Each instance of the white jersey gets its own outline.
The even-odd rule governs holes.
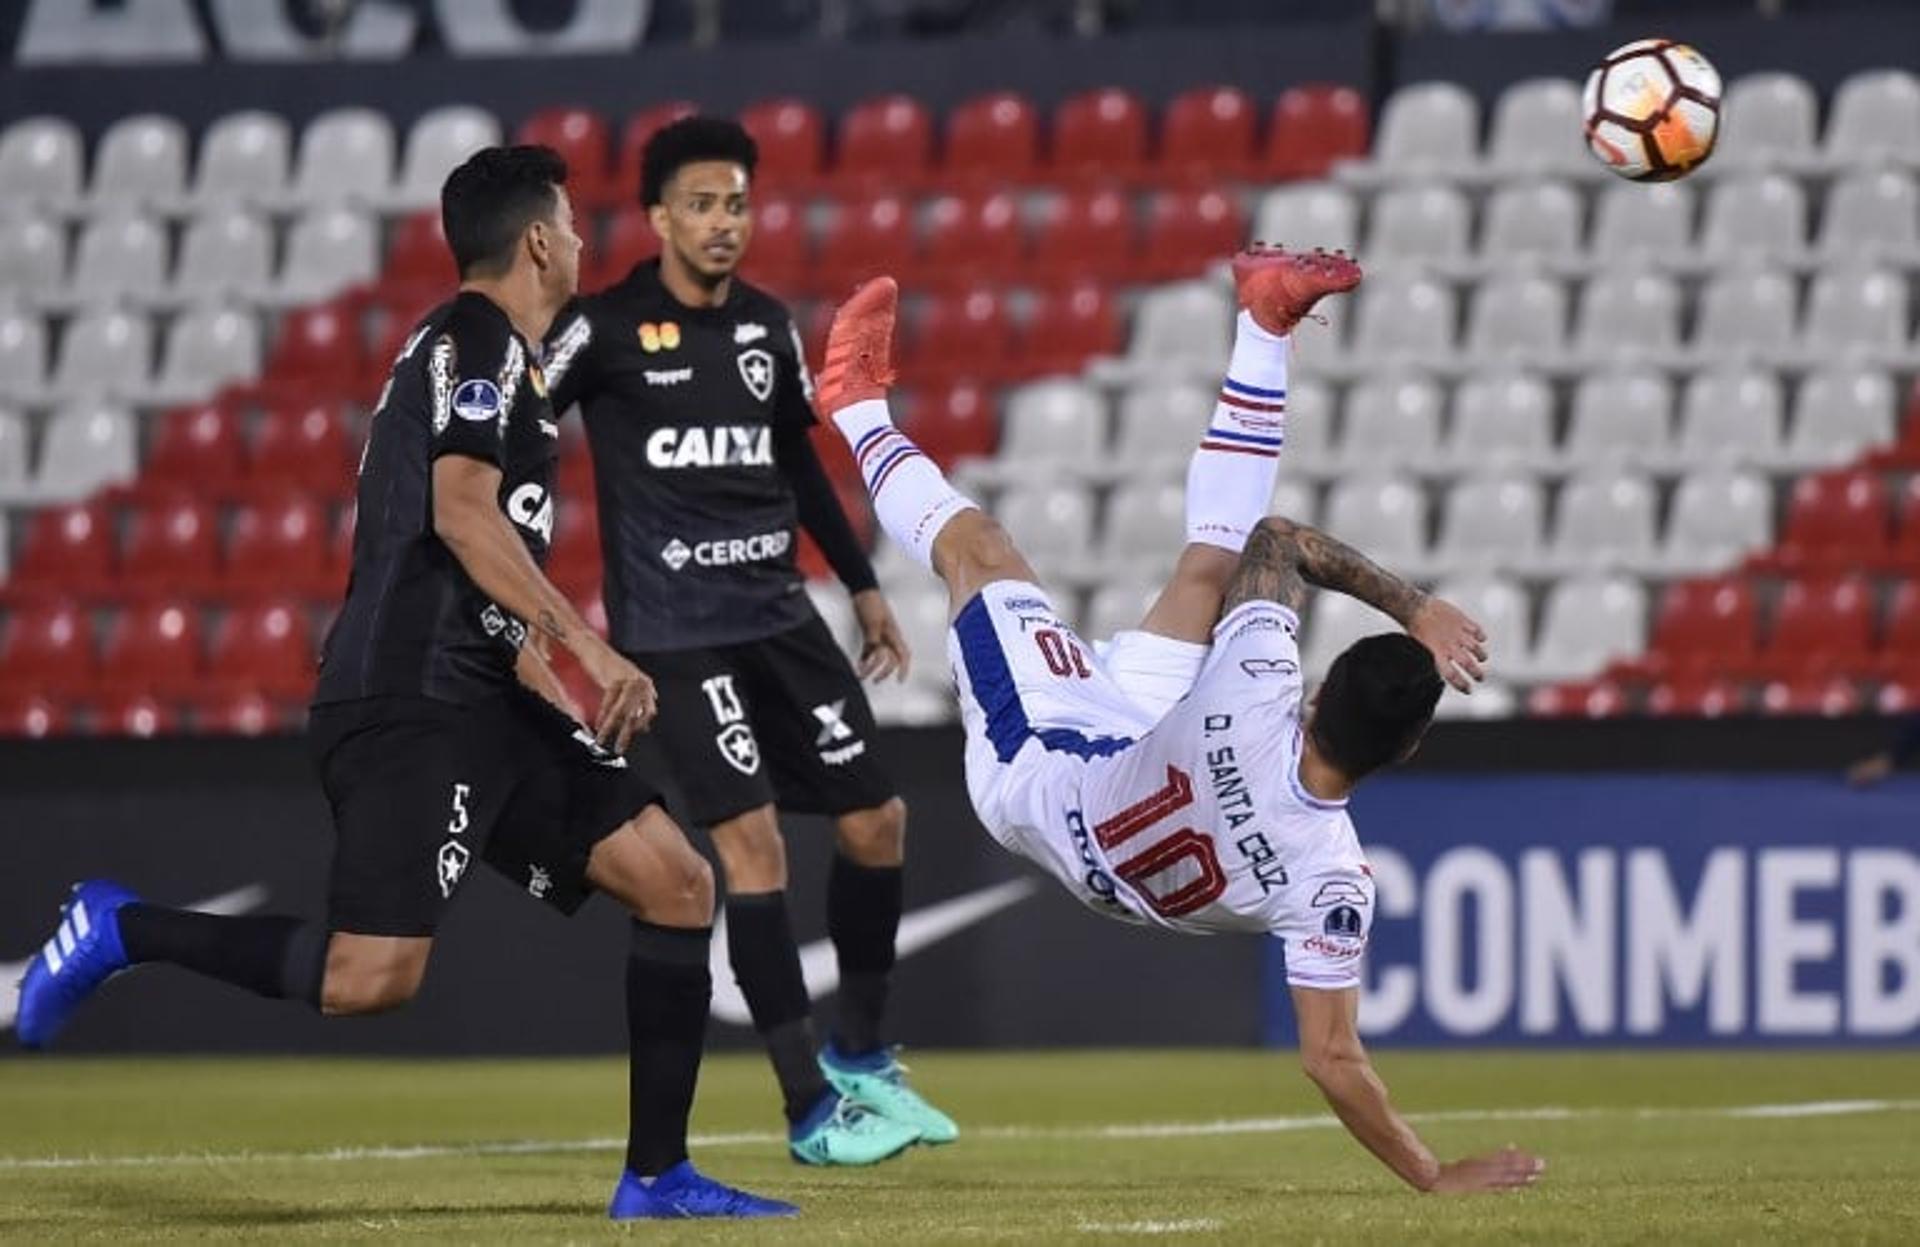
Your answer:
[[[1061,619],[1044,590],[1023,581],[992,584],[957,616],[949,641],[968,738],[967,778],[975,810],[998,842],[1044,867],[1087,905],[1110,916],[1191,933],[1242,932],[1282,937],[1291,984],[1332,989],[1356,986],[1373,910],[1374,885],[1344,803],[1316,799],[1299,782],[1303,688],[1293,611],[1272,602],[1246,603],[1219,622],[1210,652],[1171,641],[1156,693],[1165,694],[1165,671],[1189,660],[1199,668],[1186,695],[1174,703],[1131,695],[1128,685],[1151,663],[1108,664]]]

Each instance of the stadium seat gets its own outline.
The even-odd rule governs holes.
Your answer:
[[[1838,181],[1828,193],[1819,236],[1819,252],[1831,259],[1867,258],[1910,267],[1920,252],[1920,197],[1912,174],[1886,169],[1857,172]]]
[[[60,208],[71,207],[82,192],[83,144],[78,127],[63,118],[36,116],[13,121],[0,136],[0,196],[15,203]]]
[[[276,499],[243,504],[234,511],[227,548],[224,586],[228,592],[247,595],[269,593],[315,598],[330,596],[335,580],[328,560],[326,519],[319,506],[303,496],[284,495]]]
[[[1193,191],[1161,190],[1149,202],[1139,273],[1149,280],[1160,281],[1198,275],[1212,264],[1229,259],[1246,242],[1246,222],[1235,197],[1221,190],[1207,189]]]
[[[1779,715],[1842,717],[1859,713],[1862,701],[1858,687],[1847,677],[1811,675],[1790,679],[1769,681],[1761,690],[1757,705],[1763,713]]]
[[[1796,74],[1778,72],[1746,74],[1730,83],[1723,97],[1714,163],[1732,169],[1755,167],[1790,167],[1803,163],[1814,154],[1817,102],[1812,86]]]
[[[0,290],[21,294],[30,302],[44,302],[60,293],[66,281],[66,250],[65,231],[51,220],[24,206],[11,206],[0,212]]]
[[[1318,594],[1312,601],[1302,625],[1300,650],[1303,673],[1309,685],[1321,681],[1336,658],[1355,642],[1367,636],[1402,631],[1389,617],[1359,600],[1338,594]]]
[[[1371,265],[1390,260],[1431,261],[1457,261],[1468,254],[1471,213],[1466,199],[1459,191],[1445,185],[1399,186],[1379,194],[1373,206],[1365,256]]]
[[[1894,558],[1897,565],[1907,570],[1920,569],[1920,474],[1908,477],[1897,498],[1896,505],[1898,511]]]
[[[1835,466],[1851,461],[1869,448],[1893,442],[1895,435],[1896,396],[1891,379],[1883,373],[1843,369],[1813,373],[1802,382],[1794,402],[1791,428],[1780,458],[1781,466],[1804,469]]]
[[[1679,580],[1668,585],[1659,605],[1649,659],[1652,667],[1679,675],[1749,670],[1758,648],[1758,610],[1751,583],[1741,579]]]
[[[124,737],[143,739],[175,733],[180,727],[179,715],[174,707],[149,693],[117,688],[106,693],[92,709],[92,735],[105,738]]]
[[[307,304],[324,300],[352,287],[374,280],[379,274],[378,237],[372,221],[363,213],[350,207],[336,206],[317,209],[295,220],[288,234],[284,261],[273,299],[284,305]]]
[[[1428,378],[1387,373],[1363,380],[1347,394],[1338,458],[1339,470],[1359,472],[1401,469],[1419,473],[1439,458],[1440,427],[1444,398],[1440,387]]]
[[[1465,344],[1465,357],[1477,369],[1495,368],[1557,358],[1564,350],[1569,300],[1563,283],[1535,272],[1518,271],[1499,274],[1477,285],[1473,296]]]
[[[1890,69],[1857,73],[1842,83],[1834,96],[1821,154],[1823,160],[1832,167],[1869,166],[1889,161],[1911,165],[1920,160],[1920,81],[1904,69]]]
[[[1884,270],[1848,266],[1823,270],[1813,278],[1803,330],[1802,354],[1818,366],[1835,360],[1892,356],[1905,359],[1909,321],[1909,302],[1905,276]]]
[[[1370,128],[1368,105],[1362,95],[1351,87],[1325,84],[1300,84],[1287,88],[1277,99],[1272,112],[1262,162],[1265,176],[1277,180],[1326,177],[1336,162],[1364,158],[1369,146]]]
[[[1146,108],[1137,96],[1123,89],[1111,87],[1078,94],[1063,101],[1053,115],[1048,171],[1053,178],[1113,182],[1138,181],[1144,172],[1148,146],[1148,120]]]
[[[502,142],[499,123],[491,113],[470,105],[451,105],[433,109],[418,117],[409,131],[397,181],[385,201],[391,209],[419,210],[438,203],[445,177],[476,151]]]
[[[280,715],[271,701],[258,691],[238,685],[202,691],[192,702],[194,728],[200,734],[253,737],[265,735],[279,726]]]
[[[1781,542],[1760,563],[1770,569],[1787,573],[1835,573],[1857,567],[1871,567],[1889,560],[1892,542],[1890,502],[1885,482],[1878,472],[1868,469],[1806,474],[1796,480],[1789,495]]]
[[[188,225],[167,297],[173,302],[185,303],[227,300],[251,301],[260,297],[272,285],[274,238],[270,225],[248,210],[237,207],[211,207]]]
[[[1589,374],[1581,380],[1575,392],[1567,436],[1559,457],[1562,463],[1575,470],[1632,464],[1637,466],[1662,465],[1670,454],[1672,394],[1667,378],[1655,371],[1631,370]]]
[[[1446,494],[1433,562],[1436,570],[1451,575],[1524,570],[1538,564],[1545,550],[1545,497],[1537,478],[1525,473],[1473,476],[1457,483]]]
[[[222,497],[231,491],[242,471],[244,450],[238,420],[230,409],[217,403],[172,409],[159,417],[142,469],[141,483],[164,490],[176,487],[190,487],[206,496]]]
[[[1537,375],[1492,371],[1467,377],[1454,393],[1449,434],[1437,465],[1452,471],[1469,471],[1513,465],[1537,465],[1551,458],[1554,399],[1551,389]]]
[[[1530,179],[1562,173],[1581,167],[1588,158],[1579,137],[1584,131],[1584,119],[1579,85],[1566,79],[1526,79],[1506,87],[1495,105],[1486,159],[1489,173],[1501,180]]]
[[[637,188],[616,182],[611,161],[611,136],[605,117],[588,107],[558,106],[540,110],[524,119],[515,130],[514,141],[521,144],[537,144],[553,148],[568,165],[568,193],[577,209],[601,209],[633,197]]]
[[[608,216],[604,240],[597,253],[587,258],[595,274],[589,286],[606,286],[625,278],[632,269],[660,254],[661,242],[646,210],[636,205],[630,205],[616,210]]]
[[[249,482],[259,497],[277,497],[289,491],[309,493],[325,498],[342,498],[353,489],[354,460],[347,432],[334,403],[310,402],[266,409],[257,425],[249,459]]]
[[[965,186],[999,189],[1034,182],[1039,164],[1039,117],[1032,103],[1019,92],[1001,91],[974,97],[959,104],[948,115],[941,172],[949,182]]]
[[[111,516],[102,505],[77,503],[45,506],[32,513],[8,586],[56,590],[85,598],[101,594],[114,576],[116,561]]]
[[[1078,381],[1064,378],[1034,383],[1014,390],[1007,398],[1002,421],[998,466],[1006,472],[1027,477],[1049,477],[1068,465],[1081,466],[1099,462],[1106,456],[1107,410],[1098,393]]]
[[[1576,352],[1589,366],[1669,354],[1679,338],[1680,295],[1672,279],[1650,272],[1629,270],[1604,272],[1588,283],[1581,300],[1574,339]]]
[[[1523,667],[1508,672],[1509,676],[1546,681],[1582,679],[1596,675],[1614,661],[1641,653],[1645,646],[1646,592],[1637,578],[1585,575],[1560,580],[1548,591],[1532,654]]]
[[[1105,525],[1100,540],[1102,577],[1141,581],[1167,577],[1186,541],[1184,484],[1176,480],[1125,482],[1117,486],[1107,500]]]
[[[994,284],[1019,276],[1024,249],[1019,203],[1013,195],[1004,192],[982,195],[945,194],[927,204],[924,256],[917,272],[920,284],[945,288],[960,288],[980,284]]]
[[[809,103],[795,99],[773,99],[750,105],[739,114],[739,121],[758,144],[759,163],[754,177],[763,187],[787,191],[807,190],[819,180],[824,161],[825,124],[818,111]],[[630,185],[637,188],[639,173],[639,147],[634,148]],[[688,112],[698,111],[687,105]]]
[[[204,401],[231,383],[250,381],[259,375],[261,367],[260,321],[254,314],[215,304],[190,308],[172,320],[166,339],[157,376],[142,398],[147,402],[167,404]]]
[[[393,227],[379,279],[383,293],[389,296],[425,300],[438,300],[457,284],[457,272],[445,239],[441,214],[435,209],[403,216]],[[593,264],[595,257],[590,250],[585,262]]]
[[[743,273],[750,281],[784,297],[792,297],[806,291],[812,262],[811,238],[808,227],[806,203],[776,196],[755,199],[752,241],[743,265]]]
[[[28,426],[24,417],[17,411],[0,408],[0,514],[5,514],[5,504],[29,498],[31,490],[31,461]],[[6,542],[0,541],[0,582],[4,582],[7,556],[12,552]]]
[[[903,94],[891,94],[864,100],[851,107],[839,121],[833,177],[841,186],[864,186],[889,193],[924,183],[930,171],[933,148],[933,122],[925,107],[914,97]]]
[[[152,114],[140,114],[122,118],[110,125],[99,141],[88,196],[96,206],[124,205],[156,205],[178,201],[185,195],[188,143],[185,128],[174,118]]]
[[[1762,364],[1788,356],[1795,344],[1798,285],[1788,274],[1777,270],[1731,270],[1718,273],[1710,279],[1700,295],[1694,332],[1688,347],[1697,359],[1709,364],[1734,364],[1746,361]]]
[[[67,717],[59,702],[38,694],[9,690],[0,693],[0,738],[17,739],[38,739],[65,734],[69,729]],[[0,659],[0,670],[4,670],[4,659]]]
[[[1763,670],[1786,677],[1804,673],[1865,673],[1872,668],[1874,594],[1865,578],[1851,576],[1842,578],[1798,579],[1788,581],[1782,590],[1760,658]]]
[[[1484,574],[1451,577],[1434,589],[1437,596],[1458,606],[1485,629],[1490,670],[1526,669],[1531,651],[1529,598],[1522,586],[1513,580]]]
[[[1352,195],[1336,186],[1328,184],[1309,184],[1276,188],[1261,199],[1252,233],[1254,238],[1296,249],[1322,248],[1352,252],[1357,249],[1359,237],[1359,210]]]
[[[186,699],[201,690],[206,682],[205,646],[199,610],[177,593],[125,606],[107,629],[102,656],[102,683],[120,694],[146,694],[163,699]]]
[[[1412,570],[1425,564],[1426,502],[1421,490],[1408,479],[1393,476],[1357,475],[1340,479],[1331,490],[1327,503],[1327,530],[1341,535],[1341,540],[1365,551],[1383,566]]]
[[[1499,266],[1517,259],[1556,262],[1578,254],[1582,229],[1582,203],[1579,194],[1562,182],[1540,182],[1500,187],[1489,199],[1484,215],[1479,250],[1489,264]]]
[[[1026,325],[1019,334],[1012,370],[1016,376],[1035,377],[1060,373],[1079,373],[1089,359],[1114,354],[1122,345],[1121,322],[1113,297],[1103,285],[1083,280],[1041,290],[1032,303]]]
[[[1754,473],[1723,465],[1701,469],[1684,477],[1675,490],[1660,555],[1661,569],[1668,574],[1696,576],[1726,571],[1773,541],[1773,513],[1771,489],[1766,479]]]
[[[1707,199],[1700,239],[1700,256],[1716,264],[1792,261],[1807,248],[1808,236],[1806,195],[1796,180],[1777,173],[1725,180],[1716,184]]]
[[[58,410],[48,422],[44,432],[35,484],[37,495],[44,500],[79,500],[101,486],[131,481],[138,473],[138,434],[132,417],[125,409],[85,402]]]
[[[309,122],[302,135],[298,162],[287,198],[293,206],[353,201],[369,206],[385,200],[394,176],[395,139],[391,123],[384,114],[369,108],[342,108],[321,114]]]
[[[214,631],[209,664],[216,678],[223,682],[258,689],[270,697],[291,700],[304,698],[311,690],[316,668],[314,640],[309,622],[301,608],[285,600],[239,605],[225,614]]]
[[[1243,91],[1231,86],[1196,87],[1173,97],[1163,114],[1155,173],[1163,181],[1192,181],[1212,186],[1224,181],[1243,180],[1251,176],[1255,148],[1256,106]]]
[[[1689,381],[1681,406],[1679,433],[1672,460],[1677,466],[1698,467],[1716,463],[1768,465],[1779,461],[1784,445],[1784,400],[1778,375],[1768,368],[1720,369],[1697,374]]]
[[[1692,676],[1658,680],[1649,687],[1646,699],[1646,711],[1652,715],[1666,717],[1718,718],[1741,712],[1745,701],[1739,684],[1728,679]]]
[[[1560,574],[1646,568],[1656,563],[1656,495],[1650,482],[1644,477],[1619,471],[1588,471],[1571,479],[1561,491],[1553,533],[1544,565]]]
[[[291,399],[304,398],[314,401],[342,398],[357,393],[368,370],[357,319],[346,304],[338,301],[300,309],[284,318],[268,364],[272,388]]]
[[[1281,476],[1328,477],[1336,471],[1339,416],[1339,406],[1329,385],[1312,377],[1296,374],[1288,379],[1287,424],[1281,462]],[[1218,373],[1210,377],[1194,376],[1194,380],[1206,385],[1209,396],[1217,395]]]
[[[1225,369],[1231,346],[1232,305],[1222,290],[1206,280],[1163,284],[1145,292],[1137,304],[1125,359],[1108,379],[1133,380],[1195,376],[1216,384]],[[1095,374],[1106,376],[1098,367]]]
[[[1108,641],[1121,631],[1136,630],[1159,595],[1163,586],[1163,580],[1139,580],[1104,584],[1092,592],[1080,631],[1083,637],[1099,642]]]
[[[1402,180],[1430,176],[1450,177],[1476,164],[1481,114],[1476,100],[1465,88],[1450,82],[1424,82],[1399,88],[1388,99],[1381,112],[1380,124],[1370,162],[1379,175]]]
[[[1049,197],[1038,222],[1032,252],[1031,272],[1037,280],[1108,280],[1134,271],[1140,244],[1130,201],[1126,195],[1110,188],[1081,191],[1068,191]]]
[[[1175,474],[1192,456],[1212,418],[1216,402],[1216,391],[1192,383],[1174,382],[1150,383],[1127,390],[1118,401],[1114,462],[1116,471],[1125,475],[1121,479],[1136,479],[1150,473]]]
[[[168,243],[165,229],[159,222],[128,207],[120,207],[96,217],[80,231],[71,277],[63,288],[45,300],[51,306],[66,308],[107,305],[122,302],[149,304],[161,300],[166,287],[168,264]]]
[[[1900,582],[1893,593],[1881,642],[1881,660],[1886,674],[1893,678],[1901,678],[1898,673],[1912,674],[1920,664],[1920,580],[1909,579]]]
[[[912,321],[897,363],[905,385],[942,385],[961,380],[994,381],[1006,375],[1012,347],[1012,328],[997,290],[984,287],[926,300],[918,317]]]
[[[1695,202],[1692,189],[1677,182],[1654,185],[1615,185],[1607,187],[1599,196],[1589,251],[1595,263],[1613,263],[1630,259],[1682,258],[1688,256],[1693,229]]]
[[[87,613],[69,601],[51,600],[21,603],[9,612],[4,631],[0,633],[0,687],[12,695],[35,694],[52,698],[86,697],[97,685],[99,666]]]
[[[1301,523],[1311,524],[1317,522],[1319,512],[1315,486],[1300,477],[1283,474],[1275,483],[1275,488],[1267,508],[1267,514],[1279,516]]]
[[[1444,364],[1453,349],[1457,318],[1456,296],[1450,287],[1428,277],[1390,272],[1370,279],[1360,291],[1355,331],[1350,350],[1356,360],[1375,367],[1397,364]]]
[[[816,289],[838,301],[858,283],[880,273],[898,273],[912,268],[915,258],[911,202],[894,195],[883,195],[870,199],[841,202],[835,206],[820,241],[815,278]]]
[[[0,391],[12,402],[33,402],[44,398],[48,381],[49,354],[45,321],[39,314],[11,309],[0,303]]]
[[[84,312],[69,322],[62,339],[60,355],[47,387],[52,397],[82,397],[137,398],[146,392],[150,379],[153,350],[151,321],[147,316],[113,308],[97,308]]]
[[[909,419],[902,425],[924,452],[945,470],[950,471],[960,460],[992,458],[999,442],[999,421],[990,392],[975,384],[963,382],[952,386],[921,393]]]
[[[993,512],[1045,581],[1064,582],[1087,574],[1094,522],[1093,502],[1087,490],[1075,485],[1050,484],[1037,482],[1008,489],[998,500]]]
[[[223,115],[211,124],[202,138],[192,197],[201,208],[266,205],[282,201],[288,184],[292,158],[291,132],[286,119],[276,113],[248,110]]]

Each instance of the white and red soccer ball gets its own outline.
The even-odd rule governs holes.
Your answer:
[[[1667,181],[1681,177],[1705,161],[1713,150],[1719,129],[1722,80],[1714,66],[1694,48],[1668,39],[1648,39],[1627,44],[1611,52],[1587,77],[1583,97],[1586,139],[1591,153],[1617,175],[1639,181]]]

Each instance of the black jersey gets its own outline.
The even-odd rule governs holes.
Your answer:
[[[547,372],[558,411],[581,402],[592,455],[606,568],[605,601],[614,645],[628,652],[668,650],[758,640],[800,626],[813,616],[795,563],[796,503],[792,486],[776,460],[777,433],[813,424],[811,383],[790,315],[777,299],[736,278],[722,307],[694,309],[665,289],[655,260],[599,294],[579,300],[557,318],[547,341]]]
[[[467,291],[429,313],[405,343],[377,406],[359,476],[351,577],[345,603],[325,643],[315,704],[378,696],[415,695],[456,703],[474,702],[512,685],[518,648],[526,638],[526,626],[482,593],[433,529],[432,463],[443,454],[462,454],[494,464],[503,471],[498,501],[536,561],[544,563],[551,537],[558,428],[537,361],[502,309],[484,296]]]

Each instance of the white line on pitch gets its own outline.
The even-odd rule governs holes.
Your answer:
[[[569,1140],[524,1140],[452,1145],[349,1146],[307,1151],[261,1151],[101,1156],[0,1157],[0,1172],[13,1171],[265,1163],[392,1161],[450,1158],[616,1151],[626,1146],[623,1139],[609,1137]],[[1920,1100],[1898,1099],[1658,1108],[1583,1108],[1549,1107],[1433,1111],[1405,1115],[1414,1123],[1560,1121],[1606,1119],[1760,1118],[1791,1119],[1875,1113],[1920,1111]],[[1189,1122],[1152,1122],[1059,1127],[1020,1125],[978,1127],[965,1132],[968,1139],[1118,1141],[1267,1134],[1336,1128],[1341,1123],[1328,1114]],[[786,1136],[772,1132],[736,1132],[692,1136],[690,1147],[716,1149],[777,1144]]]

